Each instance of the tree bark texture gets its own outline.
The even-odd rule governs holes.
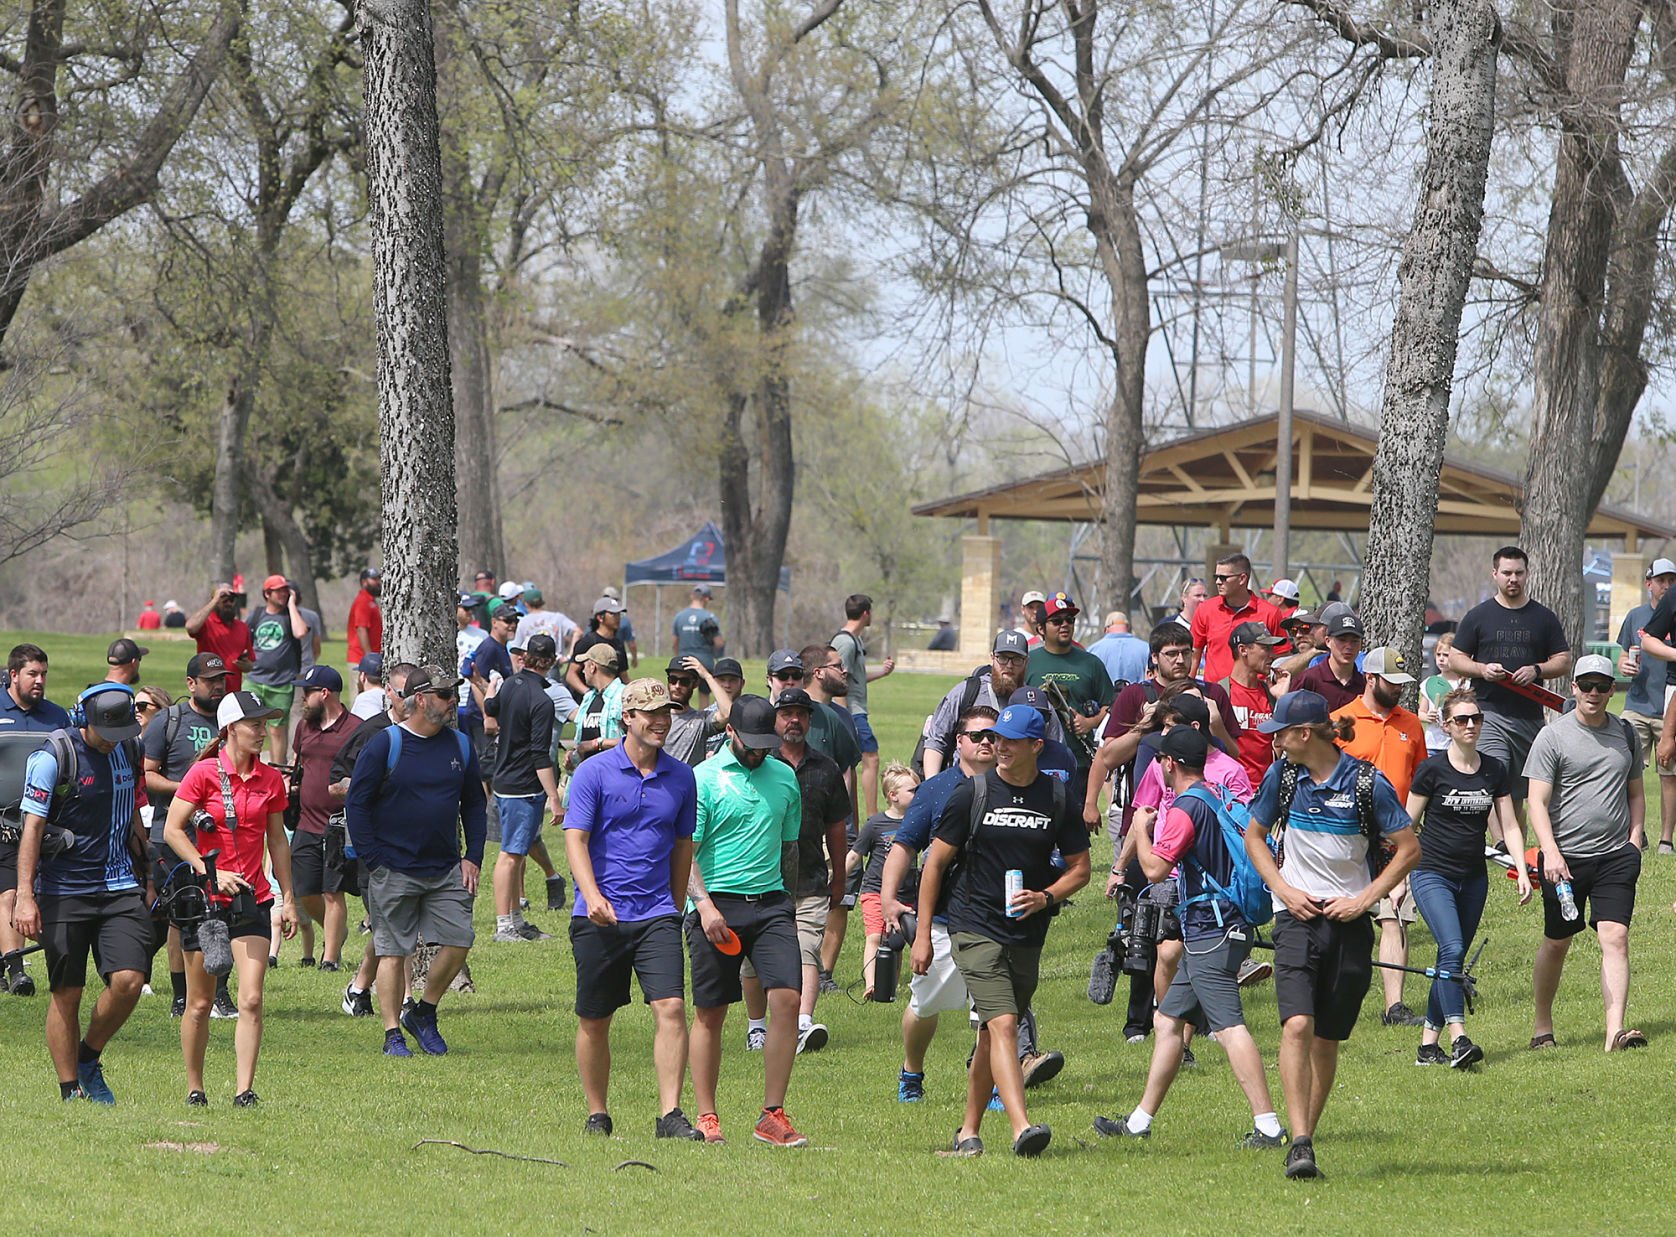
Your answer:
[[[1496,67],[1501,26],[1488,0],[1434,0],[1425,14],[1433,49],[1426,155],[1413,224],[1404,244],[1399,271],[1399,298],[1385,374],[1365,566],[1363,615],[1372,644],[1394,644],[1419,665],[1442,460],[1448,435],[1450,398],[1463,308],[1473,270],[1482,221],[1494,122]]]
[[[453,615],[456,580],[455,431],[451,392],[442,207],[443,195],[431,13],[428,0],[381,0],[361,4],[367,179],[373,232],[383,515],[385,650],[387,657],[451,666],[454,660]]]
[[[48,188],[54,162],[65,156],[56,139],[60,117],[59,78],[66,61],[76,52],[64,42],[65,0],[32,0],[23,59],[16,69],[17,101],[0,161],[0,345],[6,337],[36,267],[153,197],[163,165],[219,76],[242,19],[242,4],[227,0],[197,52],[177,79],[162,94],[152,115],[120,154],[118,164],[71,201],[54,202]]]
[[[1602,390],[1602,334],[1607,279],[1624,181],[1620,150],[1621,99],[1643,7],[1637,0],[1601,0],[1556,11],[1556,46],[1567,95],[1559,111],[1560,137],[1540,290],[1541,308],[1533,365],[1534,407],[1520,540],[1530,557],[1530,593],[1556,611],[1575,649],[1585,637],[1582,561],[1587,526],[1596,502],[1591,465],[1606,452],[1597,443],[1596,416]]]

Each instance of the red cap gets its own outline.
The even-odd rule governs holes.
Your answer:
[[[1068,613],[1075,615],[1080,613],[1079,609],[1066,593],[1061,591],[1047,596],[1044,607],[1044,616],[1050,618],[1063,613]]]
[[[289,587],[287,579],[284,575],[275,574],[267,577],[263,583],[263,592]]]

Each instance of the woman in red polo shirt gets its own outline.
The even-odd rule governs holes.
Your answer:
[[[288,796],[283,776],[259,758],[266,742],[266,720],[277,715],[249,692],[241,691],[225,695],[216,712],[220,733],[180,781],[163,833],[166,846],[201,875],[207,870],[202,854],[216,851],[216,899],[223,908],[245,890],[254,896],[254,912],[234,915],[228,925],[238,982],[239,1018],[235,1036],[237,1089],[234,1106],[251,1108],[259,1102],[253,1086],[262,1033],[263,987],[267,966],[273,892],[265,874],[265,850],[271,851],[273,869],[282,894],[282,926],[287,938],[297,931],[289,848],[282,820]],[[190,1106],[208,1106],[202,1078],[209,1022],[217,981],[207,973],[196,931],[181,934],[186,963],[187,1002],[180,1032],[188,1079]],[[211,823],[200,820],[195,841],[187,832],[190,820],[201,808]]]

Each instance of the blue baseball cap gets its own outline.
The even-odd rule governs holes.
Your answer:
[[[1258,724],[1257,728],[1260,733],[1272,734],[1295,726],[1330,723],[1330,712],[1325,698],[1319,694],[1309,690],[1301,690],[1284,694],[1276,703],[1274,712],[1270,719]]]
[[[1021,705],[1010,705],[1001,712],[993,728],[996,734],[1004,738],[1017,740],[1022,739],[1035,740],[1044,738],[1044,723],[1041,713],[1034,707]]]
[[[295,687],[304,692],[321,689],[340,692],[344,689],[342,678],[336,669],[330,666],[317,663],[302,674],[295,682]]]
[[[1046,710],[1052,707],[1046,693],[1039,688],[1032,686],[1022,686],[1013,692],[1008,703],[1032,707],[1038,710]]]

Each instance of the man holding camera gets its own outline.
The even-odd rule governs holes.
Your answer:
[[[979,1024],[978,1045],[969,1072],[965,1120],[953,1139],[956,1153],[981,1153],[980,1126],[993,1089],[998,1092],[1012,1126],[1015,1155],[1038,1156],[1052,1140],[1049,1127],[1029,1123],[1017,1050],[1019,1018],[1028,1008],[1038,980],[1041,951],[1053,909],[1089,882],[1088,834],[1065,783],[1039,772],[1037,765],[1044,729],[1040,713],[1027,705],[1013,705],[1002,711],[995,724],[997,763],[995,771],[967,781],[951,795],[939,819],[920,885],[918,928],[912,954],[913,972],[926,975],[933,961],[932,920],[939,910],[946,876],[957,857],[962,861],[949,883],[947,912],[953,958],[965,981]],[[1063,873],[1052,864],[1056,846],[1066,863]],[[1022,886],[1008,896],[1013,881]]]
[[[1156,1038],[1145,1092],[1129,1117],[1095,1117],[1094,1127],[1102,1136],[1150,1137],[1151,1126],[1184,1060],[1184,1028],[1190,1022],[1210,1030],[1228,1055],[1232,1071],[1252,1108],[1254,1127],[1239,1144],[1247,1148],[1276,1148],[1286,1141],[1270,1096],[1260,1052],[1245,1024],[1238,986],[1238,972],[1251,951],[1254,932],[1230,900],[1215,891],[1232,885],[1234,858],[1228,853],[1216,808],[1191,790],[1203,786],[1209,743],[1204,731],[1179,724],[1164,735],[1159,746],[1159,767],[1175,798],[1152,838],[1149,815],[1138,815],[1133,831],[1140,866],[1150,881],[1163,881],[1178,867],[1184,955],[1180,967],[1154,1018]],[[1199,794],[1218,792],[1208,787]]]
[[[138,809],[145,803],[142,766],[134,739],[140,732],[131,688],[115,684],[96,685],[82,694],[72,728],[64,730],[76,763],[72,782],[49,746],[29,755],[22,806],[24,826],[19,848],[15,927],[44,946],[51,997],[46,1026],[47,1042],[64,1097],[114,1105],[115,1097],[102,1075],[101,1052],[132,1012],[142,990],[151,960],[153,929],[147,909],[155,893],[142,875],[146,838]],[[90,950],[106,987],[83,1034],[79,1016]],[[73,846],[43,858],[43,833],[48,824],[73,834]]]
[[[249,627],[238,615],[245,596],[234,591],[232,585],[226,582],[219,582],[213,587],[211,599],[187,619],[186,632],[195,638],[198,653],[212,653],[220,657],[227,668],[226,690],[233,693],[241,688],[243,674],[255,668],[252,635]]]

